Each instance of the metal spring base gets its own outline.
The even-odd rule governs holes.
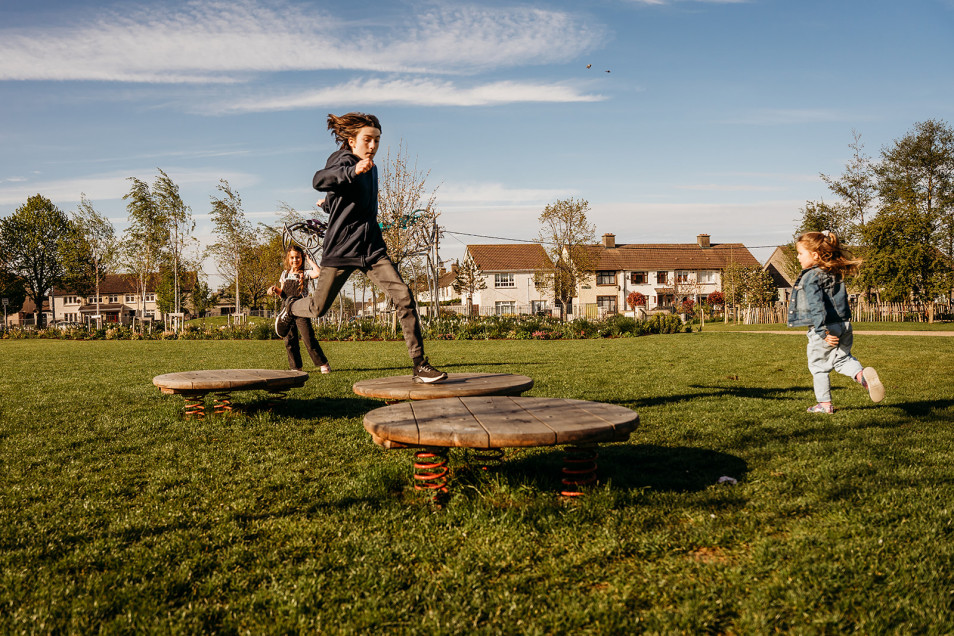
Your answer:
[[[505,453],[503,449],[499,448],[490,448],[486,449],[473,449],[473,455],[482,470],[488,470],[499,465],[502,461]]]
[[[415,489],[420,490],[427,490],[444,493],[448,493],[447,482],[447,476],[449,472],[447,465],[448,448],[429,448],[415,451],[413,465],[414,469]]]
[[[199,419],[204,419],[205,415],[204,402],[204,395],[184,395],[185,405],[184,413],[185,419],[190,419],[194,418]]]
[[[287,390],[277,389],[271,389],[268,391],[267,404],[267,409],[271,410],[281,402],[285,398],[287,394]]]
[[[577,497],[583,495],[580,488],[594,484],[597,479],[596,473],[598,452],[597,447],[567,446],[565,450],[564,465],[562,472],[564,476],[561,481],[566,488],[560,494],[567,497]]]
[[[224,391],[214,393],[214,414],[219,415],[230,414],[233,410],[230,398],[230,394],[231,393]]]

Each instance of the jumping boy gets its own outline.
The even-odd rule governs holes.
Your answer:
[[[447,374],[433,367],[424,355],[422,330],[414,298],[389,257],[382,233],[377,221],[378,173],[373,160],[379,146],[382,126],[376,116],[353,112],[339,117],[329,113],[327,123],[340,148],[329,156],[324,169],[317,171],[313,179],[313,188],[327,194],[322,207],[330,214],[324,240],[321,267],[315,290],[309,297],[286,302],[276,318],[275,329],[279,336],[284,338],[297,317],[321,317],[328,311],[342,287],[355,270],[363,271],[394,303],[413,365],[414,381],[432,383],[446,379]]]

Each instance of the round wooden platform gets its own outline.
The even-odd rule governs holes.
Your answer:
[[[287,370],[259,369],[221,369],[217,370],[203,370],[169,373],[155,376],[152,381],[164,394],[174,394],[187,393],[198,394],[216,391],[226,392],[231,391],[261,389],[265,390],[284,389],[304,386],[309,377],[308,372]]]
[[[519,395],[533,386],[533,380],[527,376],[501,373],[450,373],[448,378],[440,382],[429,384],[415,382],[412,376],[396,376],[362,380],[353,384],[353,391],[358,395],[392,401],[417,400],[427,400],[452,397],[463,397],[493,395]]]
[[[386,448],[427,447],[505,448],[626,441],[639,422],[639,414],[625,407],[589,401],[539,397],[483,396],[479,397],[447,398],[396,404],[372,410],[364,417],[364,426],[377,444]]]

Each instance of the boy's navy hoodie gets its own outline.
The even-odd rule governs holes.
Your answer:
[[[355,174],[355,165],[361,160],[349,150],[343,148],[335,152],[328,158],[325,168],[315,173],[312,186],[317,190],[327,193],[323,208],[330,214],[324,240],[321,266],[366,268],[387,255],[387,248],[377,219],[378,187],[378,175],[376,166],[369,171],[359,175]]]

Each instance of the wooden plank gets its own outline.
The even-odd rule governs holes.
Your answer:
[[[589,401],[578,401],[577,407],[596,417],[605,420],[614,427],[614,440],[621,441],[628,439],[630,434],[639,426],[639,414],[623,406]]]
[[[612,441],[616,435],[612,424],[600,418],[596,417],[579,407],[579,401],[555,398],[521,398],[522,402],[529,412],[553,430],[557,439],[556,444],[565,444],[591,442]]]
[[[518,394],[533,387],[533,380],[527,376],[508,374],[471,373],[451,373],[445,381],[428,384],[415,382],[412,376],[395,376],[362,380],[355,383],[352,388],[356,394],[373,398],[393,400],[420,400],[477,395],[487,395]]]
[[[488,433],[490,448],[538,446],[556,445],[557,437],[555,431],[530,413],[521,405],[521,401],[507,396],[463,397],[462,402]]]
[[[381,444],[387,446],[387,441],[417,446],[420,438],[417,422],[411,409],[410,402],[377,408],[367,413],[364,418],[364,427],[376,441],[381,439]]]
[[[419,444],[426,446],[436,446],[482,448],[490,448],[490,440],[487,432],[458,398],[448,398],[440,400],[426,400],[409,403],[416,419],[420,430]]]

